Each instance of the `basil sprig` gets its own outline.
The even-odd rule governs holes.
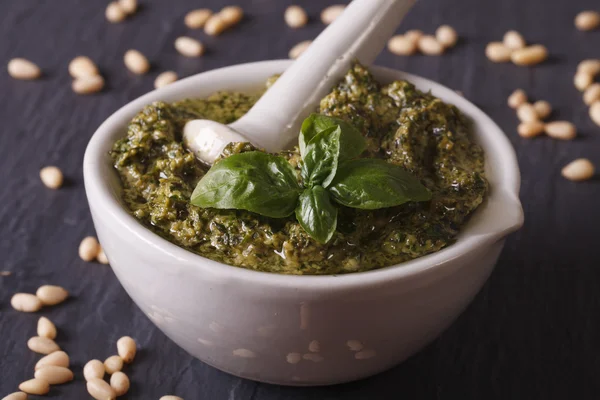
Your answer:
[[[302,161],[300,175],[303,184],[299,184],[294,170],[287,160],[282,157],[258,151],[235,154],[216,163],[198,183],[191,197],[191,203],[204,208],[231,209],[247,210],[267,217],[278,218],[287,217],[294,213],[300,225],[311,237],[321,243],[328,243],[336,231],[338,210],[334,202],[347,207],[370,210],[395,206],[411,201],[428,201],[432,194],[412,175],[400,167],[380,159],[358,158],[366,148],[366,141],[359,131],[346,121],[314,113],[303,122],[299,139],[299,145]]]

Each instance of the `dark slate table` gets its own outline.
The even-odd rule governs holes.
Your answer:
[[[71,300],[43,312],[59,326],[58,343],[70,354],[77,381],[51,390],[50,397],[64,399],[87,399],[81,368],[85,360],[112,355],[117,338],[128,333],[138,339],[141,349],[135,363],[126,369],[133,384],[128,399],[156,399],[165,394],[176,394],[190,400],[399,399],[591,399],[600,396],[600,219],[600,182],[573,183],[560,178],[561,166],[582,155],[600,164],[600,128],[594,125],[572,82],[577,63],[584,58],[600,58],[600,31],[585,34],[574,29],[573,18],[581,9],[600,9],[598,0],[420,0],[399,30],[418,28],[431,32],[442,23],[453,25],[462,36],[459,45],[441,57],[397,57],[384,50],[377,63],[419,74],[461,91],[500,123],[517,150],[523,177],[521,194],[526,214],[525,227],[509,239],[492,278],[457,322],[434,343],[396,368],[372,378],[350,384],[318,388],[279,387],[235,378],[195,360],[167,339],[129,299],[109,267],[81,262],[76,253],[81,238],[94,233],[83,187],[82,158],[88,140],[100,123],[119,107],[151,89],[157,72],[172,68],[183,76],[237,63],[287,57],[288,50],[298,41],[314,38],[323,28],[317,15],[327,1],[301,1],[311,15],[311,24],[296,31],[287,28],[281,16],[289,0],[241,0],[247,16],[240,26],[214,39],[199,32],[188,32],[182,22],[185,12],[199,6],[217,9],[228,3],[221,0],[142,1],[141,11],[125,23],[113,25],[104,21],[105,0],[4,0],[0,2],[0,248],[1,268],[14,274],[0,278],[0,397],[17,389],[18,383],[31,377],[37,356],[26,348],[27,338],[34,335],[38,316],[19,313],[10,308],[10,297],[17,291],[32,292],[43,283],[61,284],[73,293]],[[517,87],[523,87],[533,98],[550,100],[555,109],[554,117],[575,122],[581,135],[569,143],[542,138],[527,141],[517,137],[515,113],[506,106],[506,97]],[[532,69],[488,62],[484,55],[485,45],[514,27],[530,41],[546,44],[551,54],[549,61]],[[96,60],[108,82],[105,91],[93,96],[77,96],[71,90],[67,67],[70,60],[81,53]],[[32,59],[43,68],[45,75],[41,81],[27,82],[10,79],[4,68],[9,59],[20,56]],[[209,50],[201,59],[185,59],[173,49],[173,40],[184,33],[202,39]],[[154,63],[150,75],[135,77],[123,67],[122,56],[129,47],[141,50]],[[68,183],[58,192],[44,188],[38,177],[40,167],[55,164],[63,168]]]

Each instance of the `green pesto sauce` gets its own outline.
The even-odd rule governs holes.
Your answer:
[[[417,176],[433,192],[433,200],[423,203],[407,203],[396,207],[370,211],[340,207],[337,232],[328,244],[320,244],[307,235],[294,218],[272,219],[244,211],[204,209],[191,205],[189,199],[196,184],[208,169],[182,145],[182,129],[187,120],[202,118],[229,123],[244,115],[260,96],[237,93],[217,93],[206,99],[189,99],[171,104],[157,102],[145,107],[129,124],[126,137],[116,142],[110,155],[123,184],[123,200],[130,212],[142,223],[169,241],[208,258],[235,266],[263,271],[291,274],[337,274],[375,269],[396,264],[434,252],[452,244],[461,227],[483,200],[487,190],[482,149],[471,140],[469,122],[456,107],[444,103],[430,94],[420,92],[409,82],[397,81],[387,85],[380,85],[364,67],[356,65],[320,104],[319,112],[348,120],[361,130],[369,142],[365,156],[382,158],[402,166]],[[229,144],[222,156],[254,149],[250,144]],[[296,149],[280,153],[297,169],[301,157]]]

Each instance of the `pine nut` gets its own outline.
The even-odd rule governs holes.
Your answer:
[[[572,181],[584,181],[589,179],[593,177],[595,173],[595,168],[591,161],[585,158],[581,158],[573,161],[568,164],[561,170],[562,176]]]
[[[438,42],[445,48],[449,48],[454,47],[458,40],[458,35],[454,28],[448,25],[441,25],[436,31],[435,36]]]
[[[576,16],[575,21],[575,25],[579,30],[584,31],[588,31],[596,29],[600,24],[600,13],[593,11],[583,11]]]
[[[11,304],[14,309],[18,311],[27,312],[36,312],[40,310],[42,306],[42,302],[35,295],[26,293],[17,293],[11,297]]]
[[[287,25],[292,28],[296,29],[306,25],[308,20],[308,17],[305,11],[302,7],[295,5],[290,5],[285,11],[284,15],[284,19]]]
[[[36,370],[34,375],[36,379],[42,379],[47,381],[51,385],[57,385],[66,383],[72,381],[74,377],[73,372],[69,369],[64,367],[54,366],[45,366],[37,370]]]
[[[512,50],[506,47],[503,43],[499,42],[490,42],[486,47],[485,53],[487,58],[491,61],[497,63],[502,63],[510,61],[511,59]]]
[[[596,125],[600,126],[600,100],[597,100],[591,104],[589,111],[590,116],[593,121]]]
[[[105,372],[105,368],[103,363],[100,360],[95,359],[88,361],[85,365],[83,369],[83,374],[86,381],[89,381],[93,379],[103,379]]]
[[[84,238],[81,243],[79,247],[79,255],[81,259],[88,262],[94,260],[97,256],[101,248],[96,238],[91,236],[87,236],[89,237]]]
[[[243,16],[243,11],[241,7],[237,6],[227,6],[222,9],[219,13],[219,15],[228,28],[238,23],[242,20]]]
[[[421,37],[423,36],[423,32],[422,31],[417,29],[413,29],[406,32],[405,32],[404,36],[408,39],[412,41],[416,44]]]
[[[22,391],[28,394],[41,395],[47,394],[50,388],[49,383],[45,380],[35,378],[37,379],[31,379],[27,381],[21,383],[18,388]]]
[[[4,277],[12,275],[12,272],[10,271],[0,271],[0,277]]]
[[[127,393],[130,387],[130,383],[129,379],[125,373],[118,371],[113,374],[110,379],[110,385],[114,390],[117,396],[122,396]]]
[[[96,259],[99,263],[104,264],[109,264],[109,261],[103,249],[100,246],[100,249],[96,257]]]
[[[580,91],[584,91],[593,84],[593,76],[589,74],[582,72],[577,72],[575,76],[574,77],[574,84],[576,88]]]
[[[187,13],[184,19],[184,22],[187,27],[191,29],[198,29],[203,27],[211,16],[212,15],[212,11],[208,9],[204,8],[205,9],[199,9],[193,10]]]
[[[518,119],[522,122],[533,122],[538,120],[538,116],[534,107],[529,103],[525,103],[523,104],[517,108],[517,115]]]
[[[165,395],[167,396],[163,396],[158,400],[185,400],[182,398],[177,396],[171,395]]]
[[[101,91],[103,88],[105,83],[103,77],[99,75],[91,76],[75,79],[72,84],[72,89],[74,93],[81,94],[92,94]]]
[[[150,64],[147,58],[140,52],[132,49],[127,51],[124,56],[124,62],[126,66],[129,70],[135,74],[141,75],[147,73],[150,68]]]
[[[417,49],[417,42],[410,39],[403,35],[396,35],[389,39],[387,46],[389,51],[393,54],[398,55],[411,55],[415,53]]]
[[[68,69],[71,76],[76,79],[79,78],[83,78],[92,76],[99,75],[98,69],[94,62],[88,57],[84,56],[78,56],[72,60],[69,64]]]
[[[107,358],[104,362],[104,368],[107,374],[112,374],[118,371],[121,371],[123,367],[123,359],[119,356],[115,355]]]
[[[137,0],[119,0],[119,4],[122,10],[127,14],[131,14],[136,13],[138,4],[137,5]]]
[[[37,328],[37,332],[38,336],[47,338],[51,339],[55,339],[57,335],[57,331],[56,327],[48,318],[44,317],[40,317],[38,321]]]
[[[35,371],[45,366],[53,366],[69,368],[70,360],[68,354],[63,351],[56,351],[45,356],[38,361],[35,366]]]
[[[518,125],[517,131],[520,136],[524,138],[532,138],[540,135],[544,130],[544,124],[539,121],[534,121],[532,122],[523,122]]]
[[[27,394],[24,392],[22,392],[18,391],[20,392],[15,392],[8,395],[2,398],[2,400],[27,400]]]
[[[136,344],[135,340],[128,336],[125,336],[120,338],[117,342],[117,350],[118,354],[122,360],[126,363],[131,363],[136,355]]]
[[[112,23],[118,23],[124,21],[126,17],[126,14],[119,3],[114,1],[109,3],[107,7],[105,12],[105,16],[108,21]]]
[[[511,59],[514,64],[522,66],[529,66],[538,64],[546,60],[548,56],[548,52],[545,46],[541,45],[533,45],[524,48],[513,51],[511,55]]]
[[[22,58],[14,58],[9,61],[7,68],[10,76],[16,79],[25,80],[33,80],[39,78],[41,75],[41,69],[34,63],[26,59]]]
[[[223,32],[227,27],[227,25],[219,14],[211,16],[206,22],[204,26],[204,32],[209,35],[216,36]]]
[[[329,25],[330,24],[344,11],[346,6],[342,4],[337,4],[339,5],[333,5],[323,9],[320,15],[321,20],[325,25]]]
[[[187,57],[197,57],[201,56],[204,52],[204,48],[203,44],[199,41],[190,37],[183,36],[176,39],[174,45],[177,51],[181,54]]]
[[[525,92],[521,89],[517,89],[509,96],[507,102],[510,108],[516,109],[517,108],[521,105],[527,102],[527,96]]]
[[[576,137],[576,128],[571,122],[565,121],[553,121],[545,125],[545,131],[547,135],[555,139],[564,140],[570,140]]]
[[[52,166],[48,166],[40,169],[40,178],[43,184],[48,188],[53,189],[57,189],[61,187],[64,179],[62,172],[58,167]]]
[[[63,288],[59,286],[51,285],[44,285],[37,289],[36,296],[42,301],[43,305],[51,306],[52,305],[56,305],[64,301],[68,297],[69,293]]]
[[[580,73],[586,73],[590,75],[595,76],[600,73],[600,59],[588,59],[581,61],[578,66],[577,72]]]
[[[86,385],[88,393],[96,400],[115,400],[117,395],[115,391],[106,381],[99,379],[95,378],[88,381]]]
[[[552,110],[552,108],[549,102],[543,100],[539,100],[534,103],[533,106],[536,112],[539,119],[546,119],[551,114]]]
[[[600,100],[600,83],[595,83],[588,87],[585,91],[583,97],[584,103],[589,106],[590,105],[595,102],[595,101]]]
[[[166,71],[157,76],[157,77],[154,83],[155,88],[160,88],[165,86],[174,82],[178,79],[178,77],[176,73],[172,71]],[[100,262],[100,257],[98,257],[98,258]]]
[[[60,347],[51,339],[45,337],[35,336],[29,339],[27,343],[28,348],[36,353],[48,355],[49,354],[60,350]]]
[[[310,45],[312,42],[311,40],[307,40],[299,43],[294,46],[289,52],[289,58],[293,59],[297,59]]]
[[[526,47],[526,42],[522,35],[516,31],[513,30],[506,32],[503,38],[503,44],[508,48],[512,50],[522,49],[522,48]]]
[[[418,43],[418,47],[421,52],[426,55],[441,55],[444,51],[444,46],[436,40],[435,36],[428,35],[424,35],[419,39]]]

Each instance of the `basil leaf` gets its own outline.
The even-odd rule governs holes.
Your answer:
[[[431,193],[418,179],[401,167],[379,159],[357,159],[341,165],[336,176],[329,189],[335,201],[349,207],[363,209],[376,209],[396,206],[409,201],[425,201],[431,199]]]
[[[341,127],[340,144],[340,161],[346,161],[358,157],[366,148],[366,141],[360,132],[352,125],[344,120],[319,114],[313,113],[303,121],[299,138],[299,144],[301,156],[304,159],[306,152],[306,148],[309,142],[320,132],[335,126]]]
[[[318,185],[307,189],[301,193],[296,211],[296,218],[305,231],[313,238],[321,243],[325,243],[329,241],[335,232],[337,224],[337,209],[331,202],[327,190]]]
[[[334,177],[337,170],[340,150],[340,138],[341,130],[339,126],[333,126],[322,131],[312,138],[306,147],[305,154],[303,158],[302,171],[302,176],[307,187],[311,187],[314,185],[320,185],[326,188]]]
[[[300,190],[293,167],[282,157],[256,151],[253,151],[230,156],[216,163],[198,183],[191,197],[191,203],[197,206],[205,208],[230,209],[241,209],[257,213],[267,217],[280,218],[291,215],[295,209]]]

